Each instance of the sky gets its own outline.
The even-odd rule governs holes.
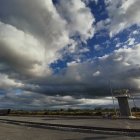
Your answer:
[[[0,0],[0,108],[36,109],[41,108],[47,108],[51,109],[56,108],[92,108],[98,106],[104,106],[104,107],[112,105],[111,95],[109,85],[111,84],[113,91],[121,89],[128,89],[133,96],[135,95],[137,104],[139,103],[138,99],[140,90],[140,27],[140,0],[55,0]]]

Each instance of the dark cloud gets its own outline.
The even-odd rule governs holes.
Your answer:
[[[110,96],[109,81],[111,81],[113,89],[129,88],[133,91],[140,91],[140,61],[139,63],[140,55],[140,46],[134,44],[134,40],[130,43],[134,46],[131,48],[125,47],[117,50],[107,55],[93,59],[93,58],[81,62],[78,58],[80,58],[80,53],[76,61],[66,62],[66,67],[60,69],[59,73],[53,73],[53,70],[50,66],[51,63],[63,58],[61,50],[67,46],[71,49],[67,50],[67,54],[79,50],[78,46],[85,43],[94,36],[95,27],[94,26],[95,19],[93,14],[88,6],[84,2],[84,0],[69,0],[71,1],[61,0],[55,4],[50,0],[0,0],[0,80],[0,100],[3,101],[3,105],[15,106],[20,104],[26,107],[29,105],[33,107],[43,106],[47,107],[61,105],[67,106],[83,106],[84,104],[88,106],[87,102],[89,101],[93,103],[89,98],[94,98],[104,96]],[[82,46],[80,52],[87,52],[90,50]],[[108,27],[114,34],[116,27],[116,23],[113,27]],[[101,22],[100,29],[104,23]],[[111,24],[107,22],[108,26],[112,26]],[[137,24],[140,20],[136,20]]]
[[[139,57],[139,46],[135,46],[137,47],[131,48],[120,49],[107,56],[103,56],[92,62],[77,63],[77,64],[74,63],[61,71],[61,72],[52,76],[46,78],[36,79],[35,79],[28,81],[30,85],[24,89],[28,90],[41,93],[47,95],[71,95],[77,97],[88,97],[103,96],[107,96],[111,95],[110,92],[110,82],[113,89],[115,92],[115,90],[124,88],[130,90],[130,92],[139,91],[139,84],[140,68],[138,64],[139,63],[137,60]]]

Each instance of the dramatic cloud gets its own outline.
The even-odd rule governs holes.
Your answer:
[[[48,108],[48,107],[52,109],[61,108],[81,108],[87,108],[87,107],[92,109],[97,106],[97,104],[101,106],[110,104],[111,106],[112,104],[112,99],[108,97],[103,98],[99,99],[94,99],[82,98],[78,99],[71,96],[61,96],[57,95],[55,96],[51,96],[41,95],[36,93],[30,92],[25,92],[19,95],[14,93],[15,92],[11,93],[7,92],[5,95],[1,96],[0,95],[0,100],[1,102],[0,107],[5,107],[5,105],[8,105],[10,107],[15,107],[16,104],[17,106],[17,108],[22,109],[20,108],[35,109],[33,108],[40,109],[44,109]],[[18,105],[20,104],[21,106]],[[28,97],[28,101],[27,99]]]
[[[128,88],[132,91],[140,91],[140,50],[139,37],[140,33],[139,26],[140,21],[139,19],[140,11],[138,5],[140,4],[138,0],[131,1],[129,0],[120,0],[116,2],[112,0],[106,0],[102,3],[96,0],[14,0],[0,0],[0,82],[0,101],[2,102],[1,107],[23,105],[23,107],[31,106],[31,108],[36,107],[49,107],[55,108],[64,106],[65,108],[70,107],[82,107],[82,108],[96,105],[111,104],[111,100],[107,100],[105,96],[110,96],[109,81],[111,81],[113,89]],[[125,29],[129,29],[130,32],[125,35],[120,35]],[[138,26],[134,29],[130,29],[133,25]],[[94,98],[97,96],[102,98],[99,100]],[[101,13],[97,10],[101,10],[104,9]],[[97,7],[92,9],[92,6]]]
[[[132,48],[122,48],[115,51],[109,55],[106,55],[102,57],[98,58],[98,61],[94,60],[93,62],[86,62],[79,64],[74,64],[68,67],[66,70],[65,74],[67,78],[65,79],[75,78],[72,80],[79,82],[79,83],[91,86],[91,90],[92,88],[98,89],[96,88],[104,87],[106,90],[108,87],[108,83],[110,79],[112,82],[112,86],[115,88],[124,88],[135,89],[140,90],[140,85],[139,81],[140,75],[140,61],[139,63],[140,55],[140,46],[138,45]],[[97,93],[93,91],[92,94],[96,94]]]
[[[111,80],[113,90],[125,88],[128,89],[133,92],[135,91],[139,91],[140,89],[140,64],[139,60],[140,54],[140,46],[138,45],[136,46],[132,48],[121,48],[115,51],[109,55],[106,55],[94,60],[81,63],[75,63],[73,62],[68,64],[68,67],[64,69],[59,73],[44,79],[43,78],[36,80],[30,81],[30,85],[26,86],[25,89],[28,90],[41,93],[45,95],[71,95],[77,98],[78,97],[84,97],[105,96],[110,95],[109,81],[110,82]]]
[[[0,55],[0,59],[1,63],[4,63],[5,67],[6,65],[8,70],[10,66],[11,71],[15,71],[22,74],[29,75],[39,75],[44,74],[43,70],[43,64],[45,59],[43,54],[43,49],[38,41],[32,36],[28,34],[23,32],[24,31],[19,30],[14,27],[10,25],[6,24],[0,22],[0,50],[1,48]],[[3,68],[4,69],[6,70],[6,68]],[[2,69],[2,67],[0,68]],[[48,71],[49,73],[49,70]]]
[[[51,0],[42,0],[39,2],[36,0],[27,0],[29,1],[17,0],[6,1],[1,0],[0,17],[1,22],[0,23],[0,48],[1,50],[0,55],[1,61],[15,70],[20,73],[30,76],[35,76],[46,75],[52,73],[48,66],[53,61],[58,59],[59,55],[57,51],[68,45],[72,45],[75,41],[71,37],[77,36],[77,35],[81,36],[81,41],[85,41],[93,36],[93,32],[94,28],[92,26],[94,19],[90,11],[83,2],[79,0],[78,4],[73,1],[68,2],[70,3],[65,3],[65,1],[62,1],[57,5],[58,9],[65,10],[64,13],[58,13],[54,5]],[[81,18],[86,18],[88,19],[81,23]]]

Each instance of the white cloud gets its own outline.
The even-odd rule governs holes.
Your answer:
[[[94,33],[93,23],[95,20],[92,14],[91,13],[90,9],[87,7],[86,7],[85,3],[80,0],[74,1],[76,0],[70,0],[68,1],[64,0],[60,0],[59,3],[58,5],[57,3],[57,9],[58,11],[62,17],[67,23],[66,27],[70,35],[70,36],[74,36],[76,34],[80,37],[82,41],[86,42],[87,39],[93,37]]]
[[[70,37],[74,37],[78,35],[80,36],[80,40],[78,42],[85,41],[94,35],[94,28],[93,26],[94,18],[89,8],[85,4],[85,3],[80,0],[76,1],[72,0],[67,2],[62,0],[58,3],[57,7],[53,4],[52,0],[40,0],[42,1],[34,0],[23,0],[25,1],[19,0],[5,0],[4,2],[0,2],[0,12],[3,16],[0,17],[0,50],[1,48],[0,57],[3,59],[4,65],[8,65],[11,69],[12,72],[15,71],[18,73],[23,74],[22,76],[36,77],[37,76],[47,76],[51,74],[51,70],[48,65],[53,62],[59,58],[61,58],[61,54],[57,52],[62,49],[67,45],[71,46],[71,51],[76,51],[77,43],[77,40],[74,40]],[[64,13],[60,11],[64,11]]]
[[[135,38],[129,38],[128,41],[128,45],[134,45],[135,43]]]
[[[87,48],[85,47],[79,50],[81,51],[78,52],[82,53],[85,53],[91,51]]]
[[[11,70],[17,71],[20,73],[34,76],[38,76],[44,74],[45,74],[44,68],[43,66],[45,61],[45,57],[43,51],[44,50],[43,47],[38,40],[31,35],[23,32],[24,31],[20,30],[17,29],[13,26],[0,22],[0,49],[1,49],[0,53],[0,57],[6,65],[10,66],[11,68]],[[46,74],[49,74],[50,72],[49,67],[48,69]]]
[[[108,29],[110,25],[111,22],[109,18],[108,18],[104,20],[100,20],[100,21],[96,23],[96,32],[97,32],[103,29]]]
[[[75,61],[74,61],[67,63],[67,66],[73,66],[79,64]]]
[[[135,30],[136,31],[133,31],[134,36],[135,35],[139,34],[139,31]]]
[[[100,75],[100,71],[95,71],[97,72],[93,73],[94,78],[95,77]]]
[[[121,43],[117,43],[116,46],[117,48],[121,46],[123,44]]]
[[[103,48],[101,46],[97,44],[97,45],[94,46],[94,49],[97,51],[99,51]]]
[[[24,84],[20,83],[22,82],[16,81],[13,79],[11,79],[7,76],[9,75],[1,74],[0,75],[0,80],[1,78],[0,83],[0,88],[3,89],[16,88],[20,88],[24,86]]]
[[[68,68],[66,68],[64,73],[63,74],[63,82],[66,83],[70,83],[82,84],[86,86],[92,87],[95,91],[96,92],[96,89],[103,87],[108,90],[108,81],[111,80],[113,84],[113,88],[128,88],[140,90],[139,85],[140,85],[139,81],[140,77],[140,70],[139,72],[140,66],[140,61],[139,63],[140,55],[140,45],[136,45],[135,47],[131,48],[121,48],[115,51],[109,55],[106,55],[100,58],[98,58],[98,61],[90,62],[77,63],[72,65],[68,65]],[[76,77],[81,77],[78,81]],[[92,92],[94,95],[94,91]],[[99,94],[95,93],[97,95]],[[106,95],[106,90],[105,93]]]
[[[110,0],[106,0],[105,3],[106,1],[107,8],[109,15],[109,16],[111,20],[111,24],[109,28],[110,32],[110,36],[113,36],[123,30],[135,24],[140,25],[140,7],[139,9],[140,1],[138,0],[116,0],[118,1]]]
[[[95,4],[98,4],[98,0],[81,0],[83,1],[87,4],[90,4],[91,2],[95,2]]]
[[[107,105],[111,105],[112,103],[112,99],[101,98],[97,99],[89,99],[83,98],[78,100],[80,101],[78,102],[82,102],[79,104],[83,105],[81,104],[85,105],[89,105],[93,106],[94,104],[94,106]]]

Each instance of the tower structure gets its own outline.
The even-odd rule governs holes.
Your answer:
[[[123,95],[116,96],[116,97],[118,100],[120,112],[121,117],[128,117],[128,118],[132,117],[131,108],[130,110],[128,99],[131,97],[127,94],[123,94]]]

